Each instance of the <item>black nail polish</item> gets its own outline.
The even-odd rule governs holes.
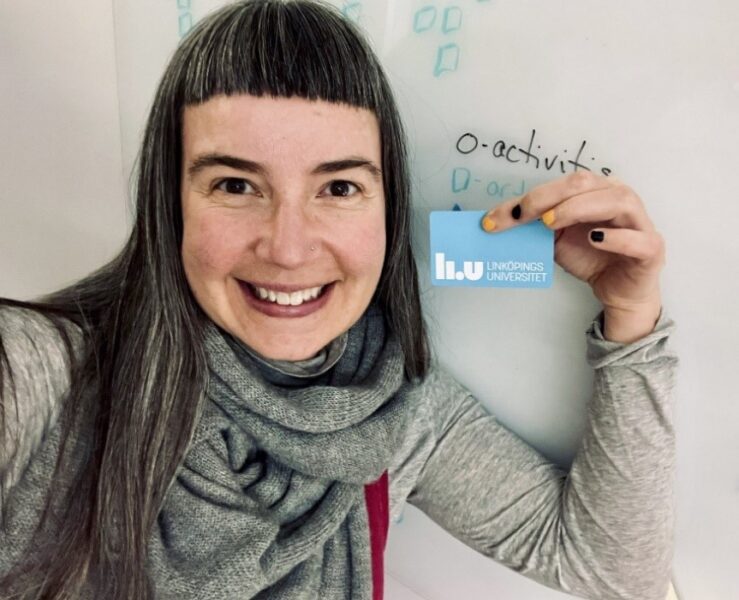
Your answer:
[[[590,237],[593,242],[602,242],[604,239],[604,232],[602,231],[597,231],[597,230],[591,232]]]
[[[516,220],[520,219],[521,215],[521,208],[520,204],[516,204],[518,205],[514,206],[511,212],[512,217]]]

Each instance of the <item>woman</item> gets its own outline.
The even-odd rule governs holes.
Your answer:
[[[150,113],[140,156],[135,227],[121,255],[98,272],[36,304],[4,300],[0,318],[2,341],[2,529],[0,597],[29,598],[380,598],[388,509],[396,513],[407,498],[469,546],[546,585],[584,597],[658,599],[666,593],[671,551],[671,484],[674,445],[668,397],[676,361],[665,343],[673,324],[660,314],[658,278],[664,247],[635,193],[616,181],[580,174],[550,183],[491,211],[481,225],[493,233],[540,217],[557,232],[556,259],[568,272],[589,282],[605,309],[588,333],[589,359],[597,374],[586,435],[568,475],[495,421],[467,391],[430,362],[409,235],[409,190],[403,132],[390,90],[377,60],[354,28],[330,8],[307,1],[257,0],[230,5],[201,22],[181,44],[163,76]]]

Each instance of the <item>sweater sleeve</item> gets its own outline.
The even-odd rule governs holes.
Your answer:
[[[51,427],[57,420],[62,396],[67,390],[70,381],[69,356],[63,337],[50,321],[39,313],[25,309],[0,307],[0,341],[5,360],[0,361],[0,490],[6,493],[18,482],[34,453],[42,443]],[[70,325],[67,329],[72,347],[80,341],[79,331]],[[0,510],[4,496],[0,493]]]
[[[471,394],[447,375],[435,372],[424,395],[429,405],[435,440],[407,500],[468,546],[522,574],[549,587],[580,597],[602,600],[664,600],[668,589],[673,547],[673,516],[674,438],[671,391],[678,361],[666,342],[675,325],[663,314],[651,334],[628,345],[604,340],[598,318],[587,332],[587,360],[594,370],[594,390],[588,409],[586,430],[569,472],[563,471],[497,421]]]

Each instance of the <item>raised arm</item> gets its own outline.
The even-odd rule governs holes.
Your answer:
[[[569,473],[561,470],[505,427],[461,386],[445,375],[435,372],[426,390],[429,412],[436,424],[433,447],[407,500],[467,545],[520,573],[550,587],[579,596],[601,600],[664,600],[668,588],[672,553],[674,440],[671,393],[677,360],[665,342],[674,325],[662,315],[653,333],[629,345],[604,341],[597,320],[588,333],[588,361],[595,370],[594,391],[588,410],[587,428]]]

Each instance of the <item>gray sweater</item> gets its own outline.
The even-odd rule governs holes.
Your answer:
[[[673,515],[674,439],[671,392],[678,361],[666,342],[674,324],[663,313],[653,333],[629,345],[604,341],[598,319],[587,332],[587,360],[595,371],[593,395],[588,407],[587,428],[569,473],[563,471],[505,427],[461,385],[437,366],[409,396],[415,414],[409,435],[389,468],[391,519],[397,519],[407,499],[459,540],[485,555],[542,584],[580,597],[607,600],[663,600],[667,592],[673,545]],[[0,335],[11,362],[18,405],[5,406],[6,447],[0,449],[0,470],[6,489],[29,488],[31,477],[37,482],[41,470],[35,462],[43,459],[45,446],[55,440],[60,400],[68,387],[68,357],[59,336],[46,320],[25,310],[0,308]],[[14,552],[2,552],[12,542],[0,531],[0,573],[8,567]],[[36,509],[28,508],[19,519],[32,519]]]

